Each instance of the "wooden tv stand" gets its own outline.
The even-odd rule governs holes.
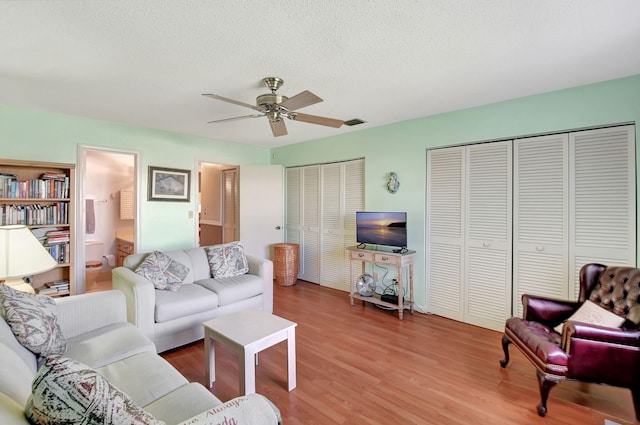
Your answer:
[[[350,303],[353,307],[355,299],[376,304],[392,309],[398,310],[398,316],[401,321],[403,318],[403,311],[408,308],[413,314],[414,304],[413,279],[413,264],[416,251],[408,250],[401,252],[393,252],[390,250],[361,249],[356,246],[352,246],[347,248],[349,252],[350,264]],[[365,272],[365,263],[372,263],[395,267],[398,269],[398,303],[396,304],[384,301],[380,299],[380,295],[376,294],[372,296],[363,296],[359,294],[356,288],[356,281],[358,277],[353,274],[356,269],[356,262],[360,262],[361,266],[360,270],[361,274]],[[409,295],[409,300],[404,300],[404,293],[402,275],[403,267],[408,267]]]

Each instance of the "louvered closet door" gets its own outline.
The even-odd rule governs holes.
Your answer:
[[[223,202],[223,243],[227,243],[239,240],[239,233],[238,222],[239,224],[238,193],[237,169],[227,169],[222,171],[222,181],[224,193]]]
[[[465,268],[464,288],[465,292],[464,322],[499,331],[503,329],[505,320],[511,316],[512,238],[512,141],[467,146],[466,159],[466,219],[464,260]]]
[[[300,168],[288,168],[286,171],[286,192],[285,197],[286,201],[285,222],[285,235],[284,240],[287,242],[300,244],[302,239],[301,214],[301,199],[302,195],[301,186],[301,177],[302,173]]]
[[[302,169],[303,184],[302,199],[302,238],[300,250],[301,262],[300,278],[314,283],[319,283],[320,279],[319,267],[320,267],[319,257],[320,253],[319,247],[320,239],[319,235],[320,217],[320,166],[309,166]]]
[[[322,190],[321,211],[320,270],[320,284],[326,286],[338,289],[344,289],[342,272],[344,268],[344,253],[342,229],[342,212],[343,184],[341,180],[343,164],[338,164],[321,165],[321,186]]]
[[[463,146],[451,148],[428,150],[427,155],[427,261],[426,268],[427,274],[428,312],[461,321],[463,320],[463,236],[464,214],[463,179],[465,158]]]
[[[513,269],[514,315],[522,316],[521,295],[527,293],[567,299],[568,293],[568,134],[555,135],[514,140],[514,186]]]
[[[569,266],[571,287],[570,291],[572,298],[577,299],[579,292],[579,270],[585,263],[594,262],[610,265],[614,264],[636,266],[636,198],[635,175],[635,135],[634,126],[621,126],[610,128],[577,132],[569,134],[570,170],[573,183],[570,187],[571,210],[573,218],[570,222],[570,237]]]
[[[350,289],[350,261],[349,254],[346,250],[347,247],[356,245],[356,212],[365,210],[365,182],[364,177],[365,167],[365,163],[363,159],[350,161],[344,163],[344,177],[343,181],[344,187],[343,212],[343,232],[342,251],[344,267],[342,271],[342,289],[348,292]]]

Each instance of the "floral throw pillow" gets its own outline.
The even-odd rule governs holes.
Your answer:
[[[57,320],[56,304],[51,297],[23,292],[14,289],[7,285],[0,284],[0,308],[2,316],[9,325],[17,340],[26,348],[38,356],[62,355],[67,349],[66,341]]]
[[[24,412],[30,423],[41,425],[68,424],[98,425],[109,424],[153,425],[166,425],[161,421],[156,419],[137,405],[124,393],[112,385],[96,371],[85,365],[68,358],[60,357],[47,357],[34,378],[32,385],[32,393],[27,401]]]
[[[153,283],[156,289],[175,291],[179,289],[182,285],[183,281],[190,271],[188,267],[173,259],[167,255],[159,251],[154,251],[145,257],[144,261],[138,266],[134,272],[144,277]]]
[[[249,271],[248,262],[241,242],[232,242],[227,244],[214,246],[205,248],[212,276],[216,278],[231,277],[245,274]]]

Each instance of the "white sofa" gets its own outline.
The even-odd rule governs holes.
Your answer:
[[[271,260],[246,255],[249,267],[248,273],[240,276],[221,278],[212,278],[205,246],[183,250],[164,251],[166,255],[190,269],[178,291],[157,290],[151,282],[133,271],[143,262],[147,254],[133,254],[125,259],[123,267],[118,267],[112,270],[112,280],[113,288],[124,292],[127,300],[127,316],[129,321],[135,325],[154,342],[157,350],[161,352],[193,342],[203,338],[204,334],[202,323],[211,319],[249,308],[256,308],[271,313],[273,309],[273,265]]]
[[[141,408],[166,424],[180,424],[200,414],[202,421],[190,420],[189,424],[219,423],[203,420],[214,417],[203,413],[221,409],[225,405],[199,383],[190,383],[164,359],[157,354],[153,343],[135,327],[126,321],[126,304],[122,292],[113,290],[56,299],[57,319],[67,344],[67,350],[63,355],[93,368],[111,384],[126,394]],[[24,406],[32,391],[32,382],[38,367],[38,358],[18,342],[6,321],[0,315],[0,412],[0,425],[29,425],[24,415]],[[266,422],[250,420],[249,423],[263,423],[276,424],[280,418],[277,410],[267,401],[276,416]],[[255,399],[250,399],[250,406],[258,407]],[[227,402],[234,404],[241,398]]]

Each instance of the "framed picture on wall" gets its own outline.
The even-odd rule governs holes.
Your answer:
[[[148,179],[148,201],[165,201],[186,202],[190,202],[190,183],[191,171],[161,167],[149,166]]]

